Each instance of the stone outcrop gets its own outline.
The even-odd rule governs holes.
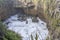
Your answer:
[[[10,0],[11,1],[7,0],[4,0],[0,1],[0,19],[4,19],[8,17],[12,11],[13,10],[12,7],[13,9],[12,5],[12,1]]]
[[[44,9],[45,6],[44,5],[42,5],[43,2],[43,0],[40,0],[40,1],[39,0],[8,0],[3,3],[4,5],[1,6],[3,8],[0,9],[1,11],[0,11],[0,19],[3,19],[3,20],[11,16],[11,15],[17,14],[17,13],[20,13],[21,11],[24,11],[27,14],[35,15],[35,16],[38,15],[38,10],[42,10],[43,12],[44,10],[41,9]],[[40,1],[42,2],[41,5],[40,5]],[[42,8],[39,8],[39,7],[42,7]],[[41,13],[41,11],[39,11]],[[10,2],[10,1],[12,1]],[[11,4],[13,4],[11,5]],[[4,5],[6,5],[4,6]],[[40,6],[38,7],[38,6]],[[39,14],[39,15],[41,15]],[[6,3],[6,4],[5,4]],[[38,4],[39,4],[39,5]],[[19,11],[20,11],[20,12]]]
[[[14,3],[14,7],[25,7],[30,6],[28,7],[35,5],[35,10],[37,7],[37,5],[39,0],[13,0]]]

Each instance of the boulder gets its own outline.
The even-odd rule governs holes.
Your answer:
[[[32,22],[39,22],[39,20],[35,17],[33,17],[32,20]]]

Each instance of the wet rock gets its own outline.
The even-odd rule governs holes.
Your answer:
[[[21,21],[26,21],[27,18],[23,16],[21,17],[19,17],[18,20]]]
[[[32,22],[39,22],[39,21],[35,16],[33,19],[32,17]]]
[[[28,21],[26,19],[26,24],[28,24]]]
[[[5,23],[8,25],[10,22]]]

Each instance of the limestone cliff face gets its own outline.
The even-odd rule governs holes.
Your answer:
[[[38,9],[36,8],[40,5],[41,8],[42,6],[45,11],[46,7],[46,2],[49,0],[13,0],[14,4],[14,7],[27,7],[27,5],[30,5],[30,7],[33,3],[35,5],[35,9]]]
[[[13,0],[14,1],[14,5],[18,7],[21,6],[19,7],[28,5],[29,2],[30,4],[30,2],[34,4],[36,9],[38,5],[38,3],[39,1],[43,2],[43,0]]]
[[[36,15],[38,14],[38,10],[41,13],[44,12],[45,9],[46,9],[46,0],[11,0],[13,4],[12,4],[14,7],[26,7],[26,9],[24,9],[25,10],[25,13]],[[9,8],[10,9],[9,11],[5,11],[9,13],[5,13],[5,12],[2,14],[2,13],[0,13],[0,15],[3,15],[3,16],[0,16],[0,18],[6,18],[6,16],[14,13],[10,13],[13,11],[15,13],[13,8]],[[34,8],[29,9],[31,7],[32,4],[34,6]],[[7,3],[7,4],[10,5],[11,4],[10,1],[8,0],[9,2]],[[27,10],[27,6],[29,6],[28,10]],[[2,7],[6,9],[5,7]],[[10,3],[10,4],[8,4],[8,3]],[[11,9],[13,10],[11,11]],[[4,3],[5,4],[5,3]],[[4,10],[4,9],[3,10]],[[1,11],[0,11],[1,12]],[[3,12],[3,11],[2,11]],[[3,15],[4,14],[4,15]]]
[[[35,11],[36,9],[35,14],[38,14],[39,12],[43,14],[43,12],[44,14],[47,9],[47,0],[32,0],[33,4],[34,2],[35,8],[34,7]],[[34,11],[33,10],[33,12],[34,12]]]

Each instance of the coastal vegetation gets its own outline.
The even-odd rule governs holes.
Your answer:
[[[18,34],[13,31],[7,29],[7,28],[0,20],[0,40],[22,40],[22,39],[21,35]]]

